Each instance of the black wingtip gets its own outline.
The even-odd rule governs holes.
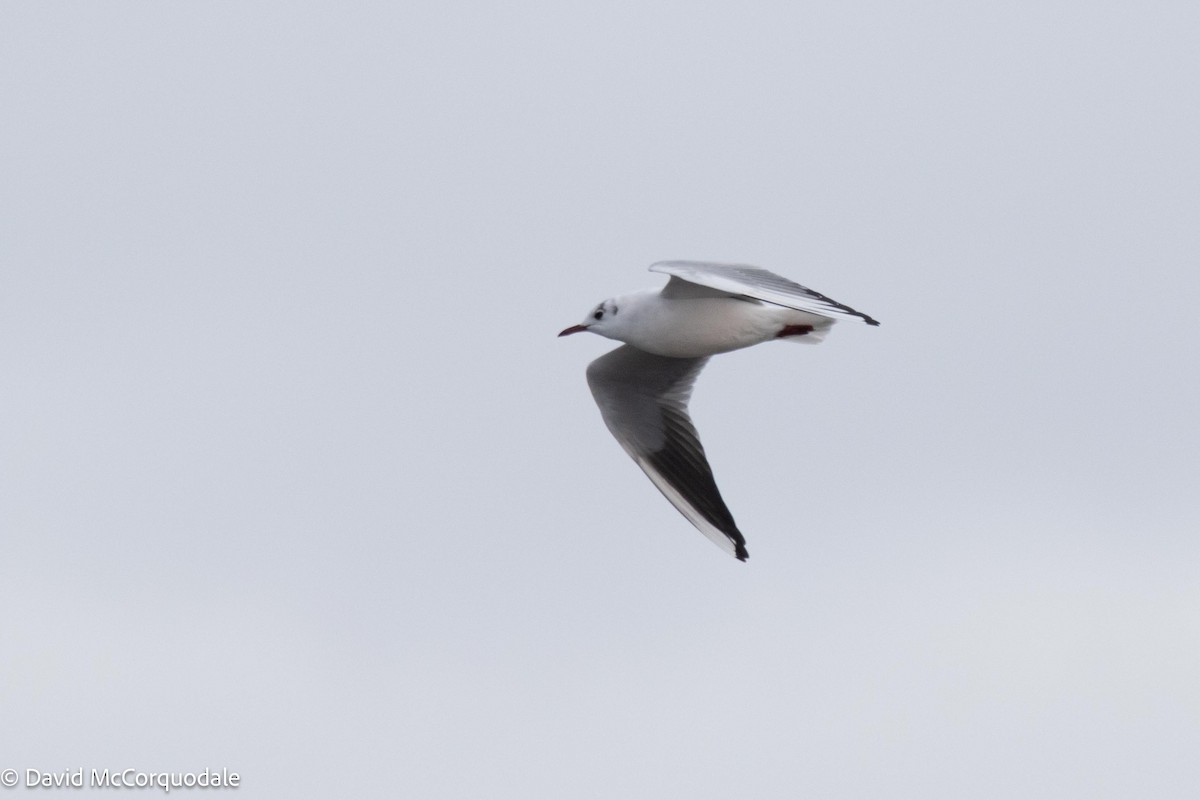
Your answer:
[[[872,318],[868,317],[864,317],[867,324],[873,326],[879,326],[880,322]]]
[[[735,555],[738,560],[744,562],[748,560],[748,551],[742,543],[736,543],[736,550]]]

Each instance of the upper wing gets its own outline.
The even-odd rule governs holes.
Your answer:
[[[607,427],[621,445],[669,501],[707,537],[741,560],[748,558],[745,542],[719,492],[699,438],[687,412],[687,404],[696,378],[708,358],[673,358],[651,354],[628,345],[624,345],[591,362],[587,370],[588,383]]]
[[[857,317],[874,326],[880,323],[867,315],[808,288],[766,270],[746,265],[685,261],[662,261],[650,266],[649,270],[670,275],[672,279],[664,290],[666,296],[683,296],[696,293],[687,286],[676,286],[676,280],[737,296],[744,296],[770,303],[826,316]]]

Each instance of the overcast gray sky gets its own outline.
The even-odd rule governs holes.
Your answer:
[[[1200,7],[1193,3],[118,3],[37,2],[0,7],[0,769],[190,771],[226,767],[243,775],[239,797],[1193,798],[1200,794],[1200,373],[1196,307],[1200,294]],[[699,380],[692,412],[753,557],[743,565],[714,547],[669,506],[608,435],[584,383],[584,366],[613,345],[597,337],[554,338],[604,297],[662,282],[646,265],[677,258],[744,261],[777,271],[881,319],[879,329],[841,322],[821,347],[765,346],[716,358]]]

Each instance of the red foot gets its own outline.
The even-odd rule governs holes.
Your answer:
[[[801,336],[812,332],[815,328],[811,325],[795,324],[785,325],[776,335],[776,338],[783,338],[793,336]]]

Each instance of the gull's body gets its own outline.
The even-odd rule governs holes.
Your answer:
[[[729,296],[670,297],[656,288],[614,298],[613,303],[627,323],[611,336],[646,352],[676,358],[692,358],[709,356],[747,347],[773,339],[784,326],[791,324],[827,329],[831,321],[811,313]]]
[[[806,342],[819,342],[838,317],[856,317],[874,326],[879,323],[866,315],[765,270],[739,265],[675,261],[654,263],[649,269],[672,276],[664,287],[616,297],[599,304],[582,324],[565,329],[560,335],[589,331],[627,343],[590,363],[587,372],[589,385],[608,429],[671,503],[705,535],[743,561],[748,557],[744,538],[720,495],[697,434],[686,409],[694,381],[710,356],[777,339]]]

